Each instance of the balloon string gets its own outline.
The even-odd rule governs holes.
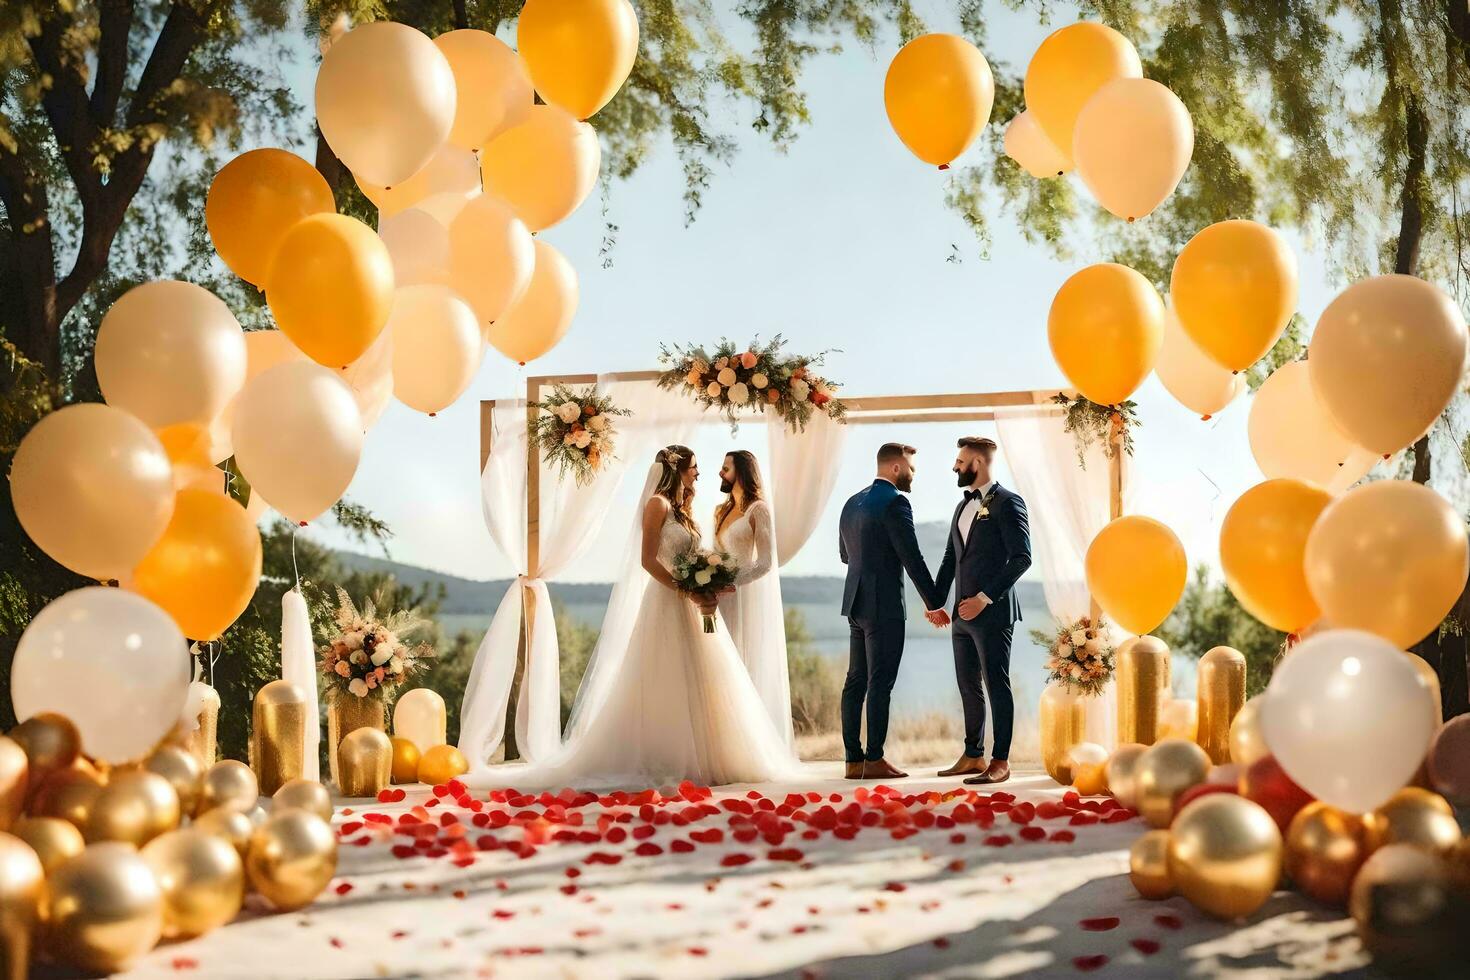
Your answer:
[[[299,568],[297,563],[296,546],[297,533],[299,528],[293,526],[292,541],[291,540],[292,550],[293,574],[295,581],[294,590],[300,593],[300,585]]]

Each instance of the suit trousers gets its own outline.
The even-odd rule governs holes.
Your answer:
[[[850,763],[882,760],[889,722],[890,699],[903,651],[906,625],[903,619],[874,619],[850,617],[850,645],[849,666],[841,697],[842,727],[846,761]],[[866,700],[867,750],[862,745],[862,724]]]
[[[1014,709],[1009,673],[1013,625],[997,626],[985,624],[983,615],[969,622],[955,615],[951,628],[956,681],[961,695],[965,728],[964,754],[972,759],[983,756],[983,739],[987,710],[987,695],[993,719],[992,759],[1008,760],[1013,725]]]

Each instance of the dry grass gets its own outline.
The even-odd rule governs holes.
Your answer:
[[[920,715],[899,717],[892,722],[885,748],[886,759],[895,764],[913,766],[952,763],[962,750],[963,736],[962,720],[958,716],[934,712]],[[798,735],[796,745],[799,756],[808,761],[841,760],[844,756],[840,730]],[[1028,726],[1015,730],[1010,758],[1013,763],[1031,763],[1039,760],[1039,744],[1036,730]]]

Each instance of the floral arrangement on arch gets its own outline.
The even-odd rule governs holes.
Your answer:
[[[616,406],[609,396],[597,393],[591,386],[580,394],[564,384],[556,384],[548,398],[530,404],[541,412],[530,425],[530,437],[540,446],[546,465],[559,469],[562,475],[572,474],[579,486],[585,486],[593,480],[605,462],[615,457],[616,417],[632,415],[630,411]]]
[[[1133,429],[1141,424],[1135,401],[1128,400],[1116,405],[1104,405],[1093,402],[1081,395],[1071,397],[1064,393],[1058,393],[1049,400],[1065,409],[1064,431],[1073,437],[1079,465],[1086,469],[1086,451],[1095,442],[1099,442],[1104,459],[1112,459],[1120,450],[1130,456],[1134,454]]]
[[[427,666],[426,661],[435,655],[428,642],[409,647],[402,638],[429,626],[429,622],[414,610],[394,611],[380,621],[373,600],[367,599],[360,611],[345,590],[337,587],[338,606],[335,616],[337,632],[321,651],[320,671],[327,680],[330,697],[352,696],[359,698],[374,697],[389,701],[400,685]]]
[[[1115,650],[1107,635],[1106,624],[1100,619],[1095,623],[1086,615],[1071,624],[1060,626],[1051,641],[1046,665],[1049,681],[1059,681],[1071,689],[1092,696],[1100,694],[1113,673],[1115,666]]]
[[[664,368],[657,381],[661,388],[686,391],[707,409],[719,410],[735,430],[738,426],[738,415],[744,411],[758,411],[767,406],[780,417],[791,431],[803,431],[817,411],[836,421],[845,418],[846,406],[833,394],[838,385],[814,370],[822,361],[825,352],[810,356],[785,354],[785,340],[779,334],[762,346],[758,339],[743,349],[724,337],[712,351],[699,346],[663,345],[659,359]]]

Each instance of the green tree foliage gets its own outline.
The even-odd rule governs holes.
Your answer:
[[[788,668],[794,729],[797,735],[823,733],[837,730],[840,723],[840,700],[844,677],[843,667],[836,661],[822,655],[817,651],[801,610],[795,607],[785,609],[784,623],[787,645]]]
[[[1213,581],[1208,566],[1199,565],[1187,586],[1183,597],[1169,618],[1155,633],[1173,652],[1197,658],[1214,647],[1223,645],[1236,649],[1245,656],[1247,665],[1247,691],[1250,697],[1264,690],[1286,639],[1286,634],[1269,628],[1247,613],[1224,584]]]

